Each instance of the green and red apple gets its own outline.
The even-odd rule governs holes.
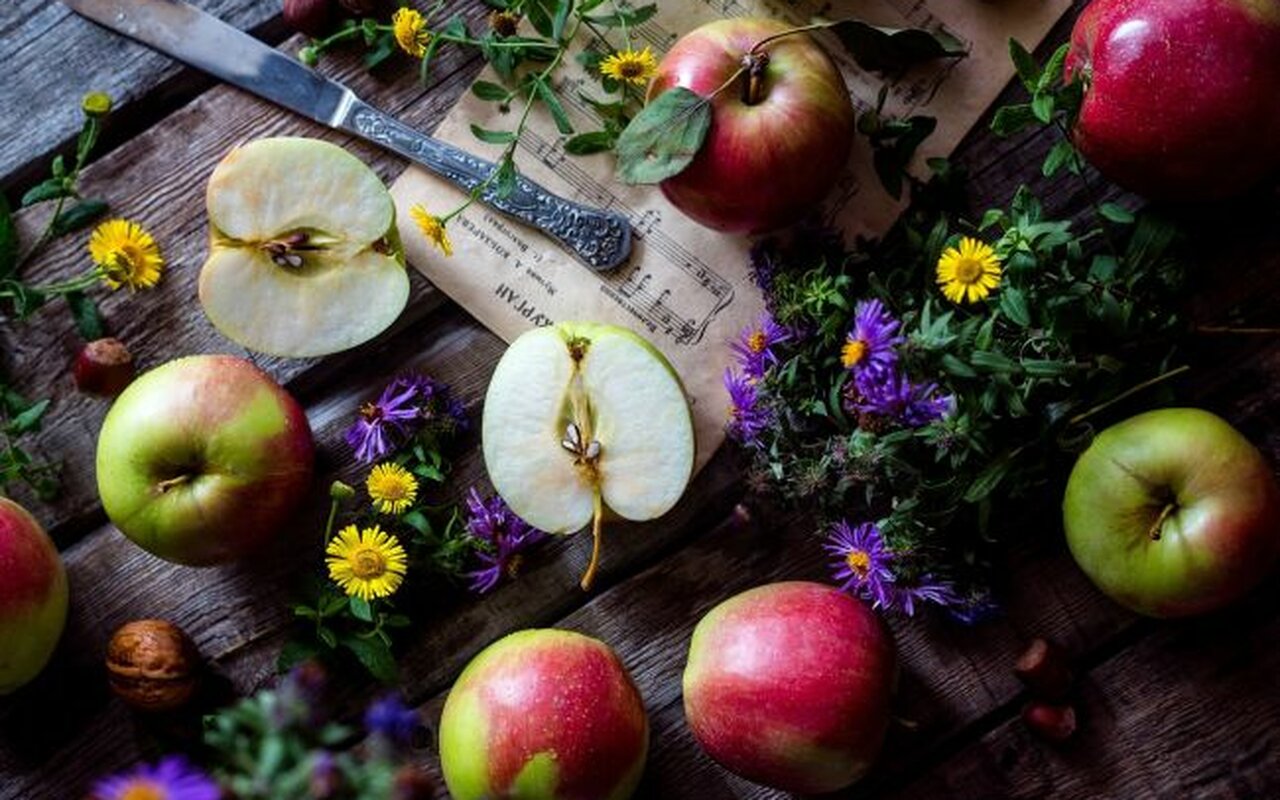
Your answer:
[[[582,586],[589,588],[598,563],[603,519],[607,509],[623,519],[640,521],[661,517],[679,501],[693,473],[695,449],[694,428],[685,392],[674,368],[654,346],[628,329],[606,324],[567,322],[528,331],[513,342],[495,369],[486,395],[482,425],[482,444],[486,467],[495,488],[516,514],[535,527],[553,533],[573,533],[593,523],[594,549]]]
[[[1218,199],[1239,193],[1280,169],[1280,105],[1276,101],[1280,85],[1280,2],[1265,0],[1094,0],[1080,15],[1073,30],[1066,68],[1068,78],[1082,77],[1086,91],[1072,135],[1077,147],[1102,174],[1125,188],[1153,198],[1198,201]]]
[[[396,228],[394,203],[384,184],[368,166],[342,148],[321,140],[293,137],[259,139],[232,150],[215,169],[208,183],[207,202],[211,236],[210,253],[199,278],[199,298],[210,320],[225,336],[252,350],[288,357],[320,356],[352,348],[378,335],[395,321],[407,303],[410,285]]]
[[[807,582],[782,582],[755,588],[728,599],[707,613],[695,628],[683,680],[685,715],[694,737],[714,760],[741,777],[781,790],[802,793],[829,793],[851,785],[870,769],[880,750],[889,725],[891,695],[896,676],[895,651],[892,639],[874,612],[864,603],[830,586]]]
[[[0,695],[10,694],[36,677],[50,659],[64,629],[68,608],[68,582],[64,566],[55,547],[41,525],[26,509],[9,499],[0,497]]]
[[[732,233],[761,233],[792,223],[812,212],[834,186],[846,166],[855,135],[855,110],[840,72],[822,47],[808,34],[798,33],[764,43],[764,39],[792,30],[788,23],[766,18],[736,18],[713,21],[690,32],[676,42],[661,61],[647,93],[650,100],[671,88],[682,87],[702,97],[713,96],[711,124],[702,147],[687,168],[660,183],[663,193],[679,210],[705,226]],[[742,68],[745,58],[758,65],[740,76],[738,85],[716,92]]]
[[[440,759],[445,780],[453,800],[496,800],[503,797],[524,800],[625,800],[632,795],[644,771],[650,731],[642,699],[626,668],[611,648],[595,639],[571,631],[546,629],[515,632],[492,644],[473,659],[460,676],[447,697],[439,729]]]
[[[137,378],[115,401],[100,431],[96,460],[99,494],[109,518],[128,538],[157,556],[181,564],[200,566],[230,561],[259,548],[282,529],[310,487],[314,460],[313,440],[305,413],[294,398],[265,373],[242,358],[224,355],[200,355],[173,360]]]
[[[1170,408],[1140,414],[1102,431],[1078,460],[1070,476],[1062,503],[1068,548],[1083,571],[1108,596],[1139,613],[1159,617],[1177,617],[1217,610],[1245,594],[1267,575],[1280,557],[1280,494],[1270,465],[1247,439],[1219,416],[1195,408]]]

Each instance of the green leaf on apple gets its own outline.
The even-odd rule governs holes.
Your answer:
[[[929,30],[918,28],[895,28],[875,26],[857,19],[849,18],[827,23],[860,67],[866,70],[894,75],[904,72],[911,67],[923,62],[946,57],[960,58],[968,56],[968,48],[963,41],[944,30]]]
[[[618,177],[627,184],[656,184],[681,172],[690,164],[704,143],[711,120],[711,105],[706,99],[683,87],[677,87],[662,93],[637,114],[620,136],[617,143]]]

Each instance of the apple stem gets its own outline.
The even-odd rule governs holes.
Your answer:
[[[1149,538],[1153,541],[1159,541],[1161,538],[1163,526],[1171,514],[1177,510],[1176,504],[1172,503],[1167,503],[1163,508],[1157,518],[1149,528],[1148,533]]]
[[[192,476],[188,475],[180,475],[173,478],[161,481],[157,484],[157,488],[161,494],[166,493],[171,489],[184,484],[190,481]]]
[[[752,51],[742,57],[742,71],[746,77],[742,85],[742,102],[749,106],[757,105],[764,99],[765,91],[765,71],[769,62],[769,57],[767,53],[757,53]]]
[[[600,559],[602,544],[603,503],[601,494],[597,488],[594,498],[594,509],[592,530],[593,542],[591,558],[587,568],[582,577],[580,583],[582,590],[589,591],[594,582]]]

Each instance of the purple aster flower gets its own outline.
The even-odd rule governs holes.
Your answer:
[[[894,556],[888,549],[877,526],[871,523],[864,523],[854,527],[842,519],[833,528],[823,548],[835,558],[831,563],[834,579],[841,582],[840,589],[871,602],[875,608],[891,608],[895,577],[889,566]]]
[[[897,363],[896,348],[905,341],[898,333],[901,323],[892,316],[878,299],[860,301],[855,308],[853,327],[848,333],[841,352],[841,361],[844,367],[858,374],[882,374],[892,369]]]
[[[406,707],[397,693],[393,692],[378,698],[368,707],[364,715],[364,725],[369,734],[382,736],[395,745],[406,746],[410,744],[421,723],[418,713],[413,709]]]
[[[778,363],[778,357],[773,350],[774,346],[789,339],[791,334],[768,314],[763,314],[757,324],[742,329],[737,340],[729,345],[738,358],[739,365],[747,378],[754,381],[763,378],[768,369]]]
[[[513,512],[501,497],[496,495],[485,502],[473,486],[466,500],[469,514],[467,527],[469,534],[488,546],[476,554],[483,568],[467,574],[471,581],[470,590],[481,594],[489,592],[499,584],[504,576],[515,577],[523,558],[522,551],[545,538],[548,534],[531,526]]]
[[[192,766],[183,756],[170,756],[162,759],[153,766],[139,765],[132,772],[102,779],[94,785],[91,795],[95,800],[124,800],[144,797],[162,800],[219,800],[221,793],[219,786],[206,774]]]
[[[731,403],[728,427],[728,434],[742,445],[751,446],[759,444],[759,435],[772,423],[772,417],[768,410],[761,406],[758,387],[745,376],[736,374],[728,368],[724,375],[724,385],[729,394]]]
[[[398,378],[389,384],[376,402],[367,403],[360,407],[358,420],[347,432],[345,437],[348,444],[354,449],[357,460],[366,464],[375,462],[387,454],[394,447],[394,439],[406,433],[419,417],[419,410],[415,402],[419,395],[419,386],[410,378]]]
[[[893,591],[893,603],[908,616],[914,616],[917,603],[931,603],[946,608],[950,608],[963,602],[956,590],[950,583],[942,581],[934,581],[931,576],[927,575],[913,586],[896,586]]]
[[[917,384],[893,368],[880,373],[866,371],[859,373],[855,379],[858,396],[852,404],[856,411],[892,418],[910,427],[920,427],[945,417],[954,411],[954,398],[949,395],[939,395],[936,384]]]
[[[762,239],[751,247],[749,258],[752,282],[762,291],[767,304],[773,302],[772,294],[775,276],[778,269],[777,259],[778,253],[776,240],[770,239]]]

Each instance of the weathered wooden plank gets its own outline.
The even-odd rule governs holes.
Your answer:
[[[1009,720],[891,796],[895,798],[1062,798],[1099,797],[1128,798],[1233,798],[1251,800],[1280,796],[1280,748],[1276,723],[1280,718],[1280,696],[1275,689],[1275,677],[1280,668],[1280,607],[1274,581],[1243,604],[1225,612],[1197,620],[1153,625],[1156,633],[1099,664],[1083,678],[1079,692],[1080,730],[1076,738],[1062,746],[1051,746],[1035,738],[1017,718]]]
[[[90,91],[104,91],[113,97],[119,114],[108,125],[108,137],[138,129],[156,119],[159,112],[209,84],[168,58],[107,31],[82,18],[55,0],[17,0],[0,6],[0,62],[8,66],[6,78],[0,85],[0,105],[5,118],[5,135],[0,138],[0,185],[9,186],[32,179],[45,168],[51,155],[73,140],[80,127],[79,96]],[[280,3],[272,0],[194,0],[194,4],[242,29],[254,29],[273,41],[283,37],[279,22]]]
[[[403,169],[404,161],[223,86],[206,94],[88,168],[82,180],[84,194],[108,198],[114,214],[138,220],[154,234],[169,264],[158,288],[134,295],[126,291],[97,294],[110,329],[128,344],[143,369],[184,354],[225,351],[249,357],[286,385],[308,371],[338,372],[346,361],[365,357],[358,351],[320,360],[290,360],[253,355],[221,336],[206,319],[196,300],[196,283],[207,245],[204,193],[206,177],[228,149],[245,140],[280,134],[317,136],[345,145],[368,163],[388,182]],[[33,451],[65,462],[63,494],[48,505],[16,491],[63,543],[71,541],[99,518],[93,464],[97,430],[109,404],[74,391],[67,368],[82,343],[73,329],[64,304],[55,301],[23,325],[0,325],[0,351],[15,383],[29,396],[55,398],[44,431],[27,439]],[[343,60],[337,74],[366,96],[423,129],[434,129],[479,65],[459,50],[444,50],[429,92],[418,86],[416,72],[406,64],[394,81],[378,81],[351,59]],[[45,282],[78,274],[89,266],[83,233],[61,238],[25,270],[29,279]],[[414,290],[406,313],[386,337],[411,325],[444,300],[414,271],[410,272]],[[297,38],[285,44],[296,48]]]

